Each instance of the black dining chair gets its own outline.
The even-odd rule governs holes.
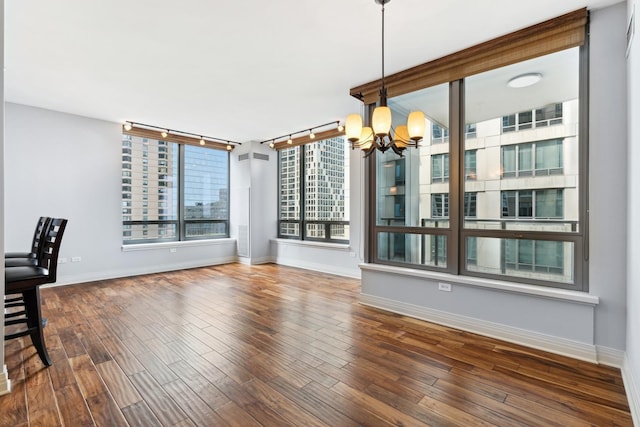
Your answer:
[[[37,224],[32,241],[31,252],[11,252],[5,253],[5,267],[22,266],[37,265],[39,255],[43,247],[44,239],[44,234],[46,233],[47,227],[52,218],[49,217],[40,217]]]
[[[52,218],[47,225],[43,237],[43,245],[35,265],[17,266],[5,268],[5,326],[26,324],[26,328],[13,332],[6,333],[4,337],[6,340],[29,335],[34,346],[42,362],[49,367],[52,363],[46,348],[43,331],[46,321],[42,318],[40,300],[40,285],[57,282],[57,261],[62,239],[67,223],[67,219]]]

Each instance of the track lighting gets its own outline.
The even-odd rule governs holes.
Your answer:
[[[318,135],[313,131],[323,128],[327,127],[331,125],[335,126],[335,129],[340,133],[344,132],[344,127],[340,121],[333,121],[316,126],[306,129],[279,136],[279,137],[274,138],[266,140],[260,142],[261,144],[267,142],[271,148],[275,148],[277,143],[281,142],[283,143],[286,141],[286,145],[293,145],[294,141],[294,135],[300,134],[308,132],[309,139],[314,140]],[[326,130],[319,133],[321,138],[330,136],[324,136],[327,132],[331,133],[331,130]],[[336,136],[334,131],[332,136]]]
[[[224,139],[195,134],[188,132],[181,131],[131,121],[126,121],[123,125],[123,131],[129,132],[136,128],[133,132],[134,135],[138,135],[143,134],[147,137],[153,139],[158,137],[167,138],[171,141],[192,144],[197,144],[204,146],[209,142],[208,147],[221,149],[225,149],[232,152],[234,145],[241,145],[241,143]]]

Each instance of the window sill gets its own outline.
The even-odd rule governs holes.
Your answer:
[[[142,251],[158,249],[201,246],[211,246],[235,243],[236,239],[230,238],[223,238],[219,239],[197,240],[181,241],[137,244],[123,245],[121,247],[122,252]]]
[[[466,286],[476,287],[508,292],[531,295],[592,305],[599,305],[599,297],[587,293],[562,289],[544,287],[511,282],[465,276],[460,276],[430,271],[376,264],[365,263],[358,266],[362,270],[381,272],[428,279]]]
[[[333,243],[292,239],[285,239],[278,238],[270,240],[274,243],[294,246],[313,247],[329,249],[333,250],[346,251],[350,250],[349,244]]]

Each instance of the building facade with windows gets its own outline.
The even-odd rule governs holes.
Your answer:
[[[279,237],[306,240],[318,240],[338,242],[349,242],[349,147],[346,143],[344,137],[333,137],[305,145],[281,149],[278,154],[279,162],[278,170],[279,180]]]

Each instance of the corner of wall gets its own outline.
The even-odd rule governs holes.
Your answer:
[[[3,369],[0,373],[0,396],[6,394],[10,393],[11,389],[11,383],[9,379],[8,380],[8,375],[6,365],[3,365]]]
[[[625,389],[634,425],[640,426],[640,383],[636,379],[638,378],[636,374],[633,370],[633,365],[625,354],[623,365],[621,371]]]

